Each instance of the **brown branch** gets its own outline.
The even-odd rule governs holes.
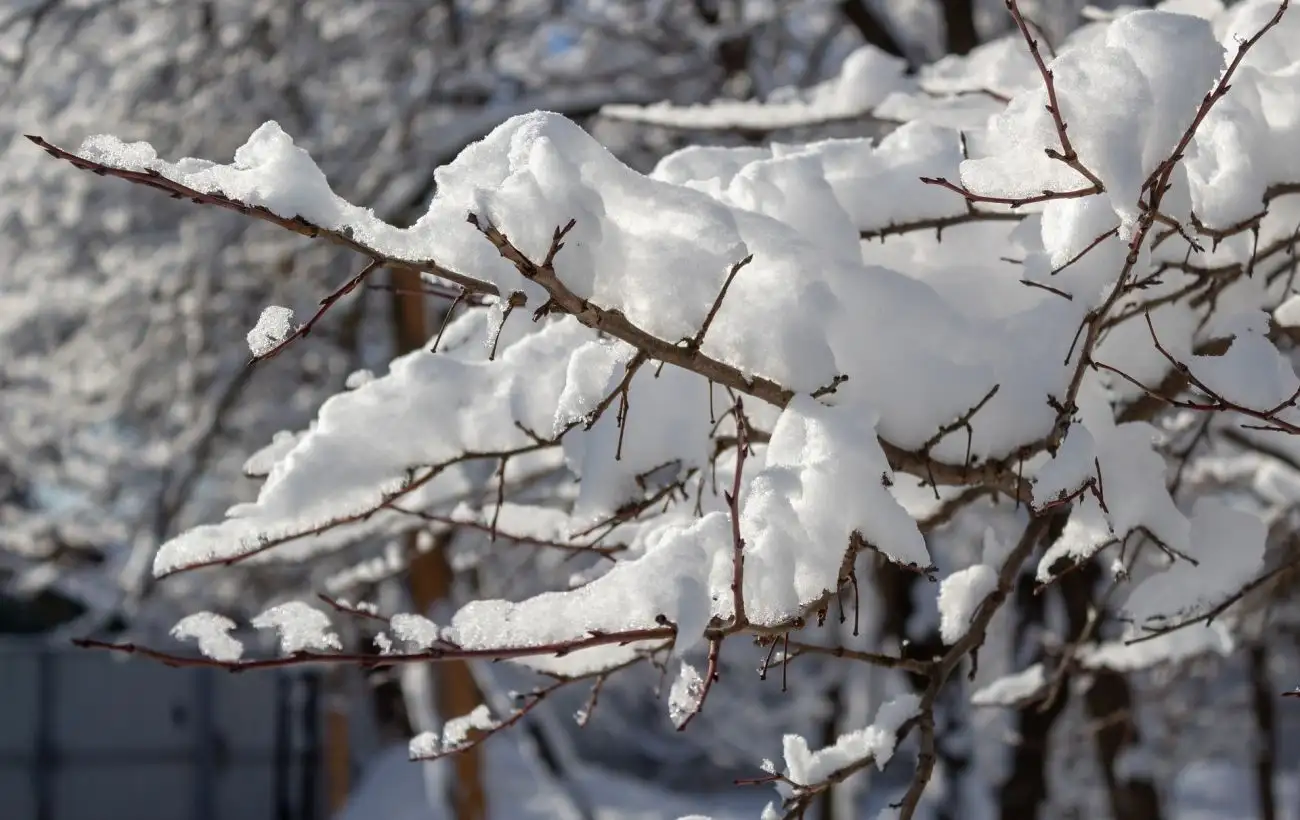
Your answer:
[[[1250,38],[1239,43],[1237,51],[1212,91],[1205,95],[1192,120],[1168,158],[1155,169],[1145,182],[1142,191],[1151,193],[1150,211],[1158,211],[1160,200],[1168,189],[1173,170],[1181,159],[1199,127],[1218,100],[1225,96],[1231,87],[1232,78],[1246,55],[1265,34],[1279,23],[1289,6],[1291,0],[1281,0],[1274,15]]]
[[[431,754],[411,756],[412,761],[430,761],[470,751],[492,737],[514,726],[552,694],[562,688],[583,680],[595,679],[593,694],[585,714],[589,716],[599,689],[610,676],[642,661],[647,656],[638,656],[610,668],[578,676],[559,676],[548,686],[515,696],[524,703],[511,711],[509,717],[494,720],[488,729],[471,729],[472,734],[460,742],[448,747],[443,747]],[[578,725],[585,726],[586,721],[582,720]]]
[[[481,294],[466,294],[464,289],[441,286],[431,283],[426,283],[421,288],[415,289],[402,288],[393,285],[379,284],[367,284],[366,289],[413,296],[429,296],[453,301],[462,300],[473,307],[485,306],[491,297]]]
[[[575,424],[560,430],[555,439],[489,452],[468,451],[439,464],[426,467],[421,475],[416,475],[417,468],[411,468],[408,472],[408,478],[400,488],[383,495],[379,503],[362,511],[333,518],[319,524],[275,537],[264,537],[253,547],[235,555],[198,560],[170,570],[157,576],[158,580],[182,572],[216,566],[231,566],[294,540],[319,534],[344,525],[363,522],[380,512],[390,508],[393,503],[407,496],[454,466],[467,462],[482,459],[497,459],[536,451],[554,446]]]
[[[390,619],[369,608],[343,601],[319,592],[316,597],[337,612],[366,620],[372,620],[386,625],[390,623]]]
[[[296,340],[309,335],[316,323],[344,296],[351,292],[371,274],[382,266],[380,259],[373,259],[357,274],[331,293],[321,299],[317,310],[306,322],[299,325],[289,334],[263,353],[253,355],[248,364],[253,365],[272,358]]]
[[[428,754],[414,754],[409,757],[411,761],[431,762],[449,756],[463,753],[475,748],[490,738],[512,727],[538,706],[550,695],[559,689],[569,684],[570,680],[560,679],[547,686],[521,695],[525,701],[523,705],[513,710],[509,716],[503,719],[493,721],[491,727],[484,729],[475,728],[464,740],[449,746],[443,746],[440,741],[438,750]]]
[[[961,185],[956,184],[942,177],[920,177],[922,183],[942,187],[959,194],[970,204],[979,203],[1002,205],[1015,209],[1030,205],[1043,203],[1056,200],[1083,198],[1101,193],[1102,189],[1096,185],[1063,191],[1045,190],[1040,194],[1017,197],[1003,197],[976,193]]]
[[[523,277],[545,288],[553,307],[573,316],[583,325],[626,342],[649,357],[699,374],[712,381],[732,387],[779,407],[784,407],[793,397],[794,393],[773,381],[759,376],[748,377],[735,367],[704,355],[698,351],[660,339],[635,325],[618,310],[601,308],[574,294],[559,278],[553,266],[554,257],[564,246],[564,239],[577,223],[573,220],[555,230],[551,246],[543,263],[535,263],[516,248],[502,231],[471,212],[466,220],[476,228],[495,246],[502,257],[513,264]]]
[[[1006,0],[1006,6],[1027,45],[1031,55],[1042,77],[1047,97],[1047,110],[1052,117],[1061,147],[1059,152],[1048,148],[1046,152],[1049,157],[1060,161],[1081,175],[1091,183],[1092,193],[1100,193],[1104,191],[1104,186],[1099,178],[1081,162],[1068,136],[1068,126],[1061,111],[1052,71],[1047,66],[1038,47],[1038,43],[1020,10],[1018,0]]]
[[[1084,248],[1061,265],[1051,270],[1048,275],[1054,276],[1057,275],[1077,262],[1107,239],[1118,235],[1119,229],[1120,228],[1116,227],[1099,235],[1095,238]]]
[[[900,670],[923,676],[928,675],[931,670],[931,663],[917,659],[852,649],[840,646],[831,647],[791,640],[787,648],[792,652],[789,656],[792,659],[801,655],[818,655],[857,661],[884,668]]]
[[[225,209],[268,222],[286,230],[310,238],[319,238],[350,249],[377,262],[384,267],[411,270],[432,275],[453,282],[473,293],[503,296],[495,284],[455,271],[430,260],[412,260],[381,253],[352,237],[350,229],[332,230],[319,226],[301,217],[285,218],[262,206],[249,205],[221,194],[202,192],[171,180],[154,170],[136,171],[118,168],[84,158],[50,143],[38,136],[26,135],[28,139],[54,157],[101,176],[109,176],[164,192],[173,198],[190,200],[195,203]]]
[[[695,337],[686,343],[691,349],[698,350],[702,347],[705,336],[720,309],[730,287],[738,272],[753,260],[753,254],[750,254],[743,259],[731,266],[727,276],[724,281],[719,293],[704,320]]]
[[[1196,376],[1188,365],[1175,358],[1160,341],[1154,329],[1149,312],[1145,318],[1153,344],[1175,372],[1190,385],[1204,394],[1207,400],[1203,401],[1180,400],[1170,395],[1157,392],[1134,377],[1115,367],[1101,362],[1094,362],[1096,367],[1116,375],[1142,390],[1148,395],[1171,406],[1202,412],[1233,412],[1266,422],[1268,426],[1263,429],[1300,435],[1300,425],[1280,418],[1278,414],[1285,410],[1295,408],[1300,400],[1300,388],[1275,406],[1261,410],[1242,405],[1225,397],[1211,388]]]
[[[917,715],[905,722],[897,731],[895,749],[914,728],[919,728],[921,746],[917,770],[905,796],[898,806],[900,820],[912,820],[919,806],[921,797],[933,773],[935,763],[933,713],[940,694],[950,676],[967,657],[982,645],[990,623],[1013,589],[1023,566],[1048,531],[1055,517],[1067,513],[1059,511],[1052,514],[1032,519],[999,570],[997,586],[984,598],[972,619],[968,631],[939,658],[925,665],[929,680],[922,694]],[[833,786],[874,763],[874,755],[869,755],[849,763],[815,784],[794,784],[791,795],[785,800],[783,817],[792,820],[803,815],[814,800]]]
[[[955,495],[942,501],[932,512],[917,521],[918,528],[924,535],[950,522],[958,512],[980,498],[993,495],[993,490],[989,487],[977,485],[965,488]]]
[[[715,637],[710,640],[706,670],[699,696],[691,708],[677,725],[676,729],[680,732],[685,731],[689,725],[702,710],[705,702],[714,684],[719,678],[719,665],[722,637]]]
[[[742,399],[736,399],[735,411],[737,435],[736,460],[734,470],[733,487],[725,496],[731,521],[733,545],[733,578],[731,584],[733,603],[733,622],[743,624],[746,620],[744,594],[745,541],[741,532],[739,497],[743,476],[743,469],[749,448],[747,437],[747,426],[744,416]]]
[[[535,263],[510,242],[508,235],[471,213],[467,218],[523,276],[544,288],[549,296],[548,304],[575,317],[584,325],[619,339],[631,345],[647,358],[675,365],[738,392],[756,397],[777,407],[785,407],[794,396],[794,392],[762,376],[747,376],[736,367],[711,358],[688,346],[667,342],[634,325],[619,310],[602,308],[577,296],[560,280],[554,268],[554,259],[564,245],[564,240],[576,223],[572,220],[554,231],[552,243],[543,262]],[[1002,461],[990,460],[978,465],[953,465],[934,461],[925,454],[906,450],[881,439],[880,444],[893,469],[925,478],[932,483],[946,485],[985,483],[1012,497],[1028,500],[1031,496],[1028,484],[1012,473],[1008,465],[1026,455],[1018,451]],[[830,392],[844,377],[837,377],[837,381],[820,392]],[[1024,451],[1035,452],[1043,445],[1029,445]]]
[[[416,652],[375,655],[368,653],[302,651],[291,655],[267,658],[224,661],[203,656],[183,655],[157,650],[127,642],[120,643],[84,638],[71,641],[78,647],[104,650],[148,658],[173,667],[199,667],[216,668],[234,672],[315,664],[333,665],[350,664],[365,668],[372,668],[410,663],[474,660],[507,660],[546,656],[561,657],[574,652],[601,646],[620,646],[647,641],[670,641],[675,637],[676,627],[669,625],[613,632],[593,632],[584,637],[534,645],[467,649],[456,646],[438,647]]]
[[[1262,574],[1205,612],[1160,627],[1144,627],[1149,633],[1128,639],[1124,643],[1130,645],[1146,642],[1200,623],[1209,626],[1222,614],[1239,601],[1256,590],[1265,586],[1276,577],[1300,566],[1300,555]]]
[[[941,241],[943,229],[955,226],[974,223],[997,221],[1022,221],[1027,214],[1010,211],[991,211],[971,209],[959,214],[942,217],[925,218],[907,222],[891,223],[879,228],[864,229],[859,232],[860,240],[867,241],[878,239],[883,240],[890,236],[901,235],[912,232],[934,230]]]
[[[627,549],[625,544],[611,544],[607,545],[572,543],[507,532],[494,528],[492,524],[474,520],[416,510],[390,505],[389,509],[402,514],[413,516],[427,522],[440,524],[453,527],[461,527],[495,535],[518,544],[547,548],[576,553],[591,553],[612,560],[614,555]]]

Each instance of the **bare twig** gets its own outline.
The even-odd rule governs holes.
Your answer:
[[[344,296],[352,291],[383,264],[380,260],[372,258],[370,262],[357,274],[321,300],[318,309],[306,322],[301,324],[272,347],[262,353],[254,355],[249,361],[250,365],[272,358],[296,340],[308,335],[319,320]]]

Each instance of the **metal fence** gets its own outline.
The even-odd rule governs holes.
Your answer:
[[[320,820],[325,816],[320,778],[320,677],[299,671],[234,675],[220,670],[193,668],[177,669],[85,651],[20,643],[0,645],[0,816],[7,820]]]

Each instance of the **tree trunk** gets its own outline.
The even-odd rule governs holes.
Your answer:
[[[1019,740],[1013,751],[1011,772],[998,790],[1001,820],[1029,820],[1040,816],[1041,810],[1049,795],[1047,770],[1051,729],[1066,706],[1068,688],[1063,685],[1060,694],[1047,704],[1037,701],[1021,706],[1017,715]],[[1036,580],[1027,573],[1018,579],[1013,601],[1016,620],[1016,645],[1020,646],[1031,634],[1031,628],[1043,624],[1045,619],[1045,596],[1035,593]],[[1078,619],[1076,613],[1067,606],[1069,613],[1067,640],[1074,641],[1083,631],[1087,621],[1086,606]],[[1069,517],[1061,515],[1056,517],[1044,537],[1044,543],[1051,543],[1059,538]],[[1035,652],[1036,659],[1041,660],[1041,652]]]
[[[943,655],[944,645],[938,630],[933,630],[916,640],[909,640],[906,627],[915,609],[912,597],[914,586],[921,577],[882,559],[877,568],[878,593],[881,597],[882,624],[880,628],[882,636],[892,636],[898,641],[903,657],[927,661]],[[958,744],[947,742],[965,716],[960,687],[949,685],[935,706],[937,726],[936,749],[940,770],[951,785],[941,803],[934,808],[935,820],[963,820],[960,783],[970,764],[969,750]],[[929,683],[926,677],[909,672],[907,677],[915,693],[921,693]]]
[[[409,586],[415,610],[424,615],[437,603],[450,599],[454,576],[447,554],[450,539],[443,539],[430,551],[416,555],[414,534],[410,534],[407,549],[412,557],[408,572]],[[428,340],[424,300],[418,293],[423,288],[419,274],[405,270],[393,270],[393,314],[398,354],[420,349]],[[486,792],[483,786],[482,757],[479,746],[452,756],[449,762],[454,768],[448,800],[456,820],[487,820]],[[434,668],[437,712],[441,720],[447,720],[469,713],[483,701],[468,664],[458,661],[439,663]]]
[[[323,743],[328,809],[331,817],[338,814],[346,804],[350,793],[352,760],[346,693],[346,679],[342,667],[325,673],[322,681],[325,691],[325,720]]]
[[[1264,644],[1257,644],[1251,648],[1249,655],[1253,708],[1256,724],[1256,783],[1260,820],[1277,820],[1276,796],[1274,790],[1274,775],[1276,755],[1276,735],[1274,731],[1274,700],[1276,696],[1268,672],[1268,653]]]
[[[1134,711],[1132,692],[1124,674],[1102,669],[1091,673],[1092,681],[1084,697],[1085,710],[1094,725],[1097,758],[1107,789],[1112,817],[1116,820],[1161,820],[1162,814],[1158,792],[1151,780],[1139,777],[1126,778],[1117,771],[1120,760],[1127,751],[1141,742]],[[1071,624],[1086,622],[1096,580],[1100,571],[1095,563],[1090,563],[1069,573],[1059,581]]]
[[[1013,751],[1011,772],[999,788],[1000,817],[1004,820],[1028,820],[1039,817],[1049,796],[1048,779],[1049,746],[1053,727],[1065,708],[1068,698],[1068,685],[1063,684],[1059,693],[1049,704],[1038,700],[1022,706],[1017,715],[1019,740]],[[1036,580],[1030,575],[1022,575],[1018,581],[1014,598],[1017,647],[1031,636],[1031,627],[1044,624],[1046,596],[1035,593]],[[1073,610],[1069,610],[1067,641],[1074,642],[1084,630],[1087,622],[1086,607],[1077,619]],[[1059,516],[1045,537],[1047,543],[1054,541],[1063,529],[1068,517]],[[1042,661],[1041,651],[1034,654]]]
[[[974,0],[943,0],[943,10],[944,14],[947,52],[953,54],[967,54],[980,43],[974,20]]]
[[[838,7],[841,14],[859,33],[867,43],[895,56],[906,58],[904,50],[885,22],[869,9],[863,0],[841,0]]]
[[[827,699],[829,703],[829,713],[823,726],[821,742],[823,746],[832,746],[839,738],[842,726],[843,710],[843,696],[841,684],[837,682],[830,689],[827,694]],[[820,800],[818,815],[819,820],[839,820],[836,815],[834,786],[824,793]]]

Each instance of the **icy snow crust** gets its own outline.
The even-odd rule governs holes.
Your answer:
[[[1018,196],[1087,186],[1079,174],[1044,154],[1059,147],[1040,83],[1017,56],[989,48],[969,58],[970,79],[1015,96],[963,145],[957,131],[917,120],[879,141],[841,140],[757,149],[692,148],[667,157],[648,178],[624,166],[577,126],[554,113],[514,117],[436,173],[438,195],[410,229],[395,228],[335,196],[313,161],[273,122],[259,128],[230,164],[160,161],[150,147],[97,136],[83,146],[84,155],[119,167],[143,170],[337,230],[391,257],[437,264],[525,297],[528,306],[507,319],[493,360],[481,344],[404,355],[387,372],[329,400],[312,428],[265,451],[274,462],[256,500],[169,542],[156,555],[157,574],[247,555],[286,539],[296,542],[267,556],[330,548],[331,526],[371,527],[397,493],[411,509],[449,505],[473,483],[464,464],[523,451],[581,419],[617,386],[634,351],[567,318],[527,319],[547,298],[465,220],[470,213],[499,229],[532,261],[544,259],[557,226],[577,220],[554,264],[557,277],[575,294],[670,343],[694,337],[733,265],[750,254],[704,339],[701,353],[796,393],[784,408],[747,400],[753,414],[776,422],[746,465],[741,497],[747,615],[755,624],[778,624],[834,587],[852,533],[900,562],[930,563],[917,523],[895,497],[886,446],[921,452],[950,464],[1001,458],[1048,435],[1078,362],[1067,355],[1085,313],[1103,303],[1121,268],[1142,182],[1171,151],[1224,66],[1224,44],[1255,31],[1276,4],[1247,1],[1214,19],[1141,11],[1081,29],[1051,64],[1079,157],[1104,181],[1106,193],[1050,202],[1001,229],[912,234],[884,246],[859,239],[894,225],[963,215],[965,201],[917,177],[945,177],[992,196]],[[1184,514],[1170,499],[1153,426],[1115,423],[1114,403],[1136,397],[1133,385],[1089,369],[1078,392],[1079,411],[1054,457],[1036,456],[1023,467],[1039,506],[1073,494],[1100,471],[1108,504],[1082,493],[1065,533],[1041,560],[1040,575],[1060,556],[1086,556],[1140,526],[1201,563],[1144,581],[1125,606],[1143,618],[1214,604],[1256,571],[1265,533],[1257,518],[1216,502]],[[724,505],[706,490],[696,518],[693,495],[633,527],[628,557],[580,588],[513,602],[472,602],[454,617],[446,637],[465,647],[528,646],[671,621],[684,648],[697,644],[710,620],[731,615],[732,534]],[[1164,206],[1172,217],[1224,224],[1261,211],[1268,182],[1299,180],[1300,16],[1290,15],[1248,59],[1189,147]],[[566,432],[562,454],[579,485],[569,526],[575,534],[643,494],[644,473],[662,467],[672,480],[710,467],[710,384],[692,373],[651,363],[630,382],[628,428],[620,438],[613,412]],[[1204,327],[1185,302],[1174,301],[1152,314],[1162,345],[1235,402],[1264,408],[1293,393],[1298,383],[1288,363],[1262,334],[1279,295],[1245,278],[1221,295],[1219,315]],[[1095,357],[1154,384],[1168,368],[1140,319],[1120,326],[1096,348]],[[979,565],[947,584],[953,637],[995,579],[996,566]],[[632,643],[522,661],[557,674],[578,674],[632,658]],[[1172,241],[1142,251],[1138,275],[1185,256],[1185,245]],[[1215,262],[1239,262],[1252,252],[1249,233],[1213,249]],[[1224,335],[1235,339],[1223,358],[1192,356],[1195,343]],[[455,322],[448,335],[493,331],[480,309]],[[1145,300],[1188,284],[1176,269],[1141,293]],[[996,388],[969,427],[934,438]],[[1260,246],[1293,229],[1294,219],[1262,223]],[[1081,259],[1053,274],[1108,230],[1116,234]],[[956,68],[943,64],[930,79],[955,83]],[[849,377],[832,395],[810,397],[839,376]],[[718,462],[719,482],[731,482],[726,456]],[[1060,294],[1024,286],[1025,279],[1049,284]],[[1230,572],[1213,556],[1233,549]]]

